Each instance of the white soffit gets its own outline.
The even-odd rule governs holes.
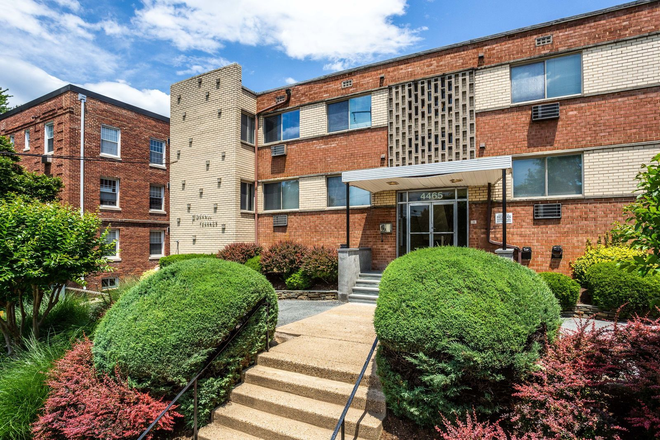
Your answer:
[[[343,172],[341,181],[374,193],[384,191],[450,187],[481,186],[498,182],[502,176],[502,169],[510,170],[512,166],[512,156],[495,156],[468,160],[395,167],[384,167]]]

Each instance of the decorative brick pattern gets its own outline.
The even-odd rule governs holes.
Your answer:
[[[462,72],[416,81],[390,87],[389,96],[389,127],[388,140],[389,166],[400,166],[470,159],[476,158],[475,139],[474,82],[474,71],[470,70]]]

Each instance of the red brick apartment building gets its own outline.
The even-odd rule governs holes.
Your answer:
[[[108,257],[115,271],[88,279],[90,289],[110,288],[121,278],[128,275],[138,275],[157,265],[159,256],[168,255],[169,245],[166,239],[169,222],[167,210],[169,203],[168,189],[169,181],[168,158],[169,118],[151,112],[72,85],[68,85],[0,115],[0,135],[10,137],[18,153],[23,154],[21,164],[30,170],[63,178],[64,185],[61,200],[80,209],[81,193],[80,175],[81,113],[84,99],[84,180],[82,198],[85,211],[98,212],[105,226],[110,228],[109,239],[116,240],[117,252]]]
[[[233,65],[179,82],[171,86],[172,186],[172,249],[181,252],[213,252],[234,241],[255,241],[264,246],[283,240],[336,247],[347,243],[346,183],[350,185],[350,248],[363,248],[372,269],[382,269],[393,259],[421,246],[456,245],[492,250],[501,247],[503,182],[507,201],[507,243],[516,249],[514,257],[537,271],[554,270],[570,274],[569,262],[583,253],[586,241],[609,231],[613,222],[622,219],[622,208],[633,199],[634,178],[641,165],[660,152],[660,2],[646,0],[464,42],[336,73],[258,94],[241,86],[241,67]]]

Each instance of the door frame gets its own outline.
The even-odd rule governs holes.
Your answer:
[[[411,224],[411,219],[410,210],[412,206],[428,206],[429,210],[429,219],[428,232],[429,240],[428,247],[433,247],[435,231],[433,227],[434,219],[434,205],[453,205],[453,229],[452,234],[453,238],[453,242],[452,246],[458,246],[458,240],[457,226],[458,218],[458,212],[457,205],[458,201],[455,199],[453,200],[424,201],[406,202],[407,228],[407,244],[406,242],[407,253],[411,252],[410,246],[411,244],[411,232],[410,228]],[[425,233],[413,233],[416,235],[422,235]]]

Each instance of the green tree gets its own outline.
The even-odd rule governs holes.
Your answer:
[[[0,136],[0,200],[11,194],[21,195],[30,198],[36,199],[43,202],[48,202],[56,200],[60,191],[63,187],[63,183],[61,179],[57,177],[52,177],[41,174],[28,171],[23,168],[20,164],[20,157],[16,154],[13,146],[7,137]]]
[[[8,89],[4,89],[4,91],[0,86],[0,114],[4,113],[10,110],[11,109],[9,105],[9,98],[13,96],[7,93]]]
[[[10,355],[24,335],[24,331],[30,328],[35,338],[39,338],[39,328],[50,312],[63,296],[63,289],[68,281],[83,283],[82,278],[91,274],[108,270],[107,259],[103,256],[110,253],[115,245],[106,243],[107,230],[100,234],[101,221],[96,214],[87,213],[82,217],[74,208],[56,203],[44,203],[19,197],[0,200],[0,312],[0,328]]]
[[[613,231],[613,235],[616,239],[629,241],[632,248],[644,250],[646,254],[635,256],[631,262],[623,262],[619,264],[631,271],[637,271],[643,276],[650,273],[655,274],[660,273],[660,154],[654,157],[649,165],[642,165],[643,170],[636,176],[638,196],[634,202],[623,209],[626,217],[626,223],[617,225]]]

